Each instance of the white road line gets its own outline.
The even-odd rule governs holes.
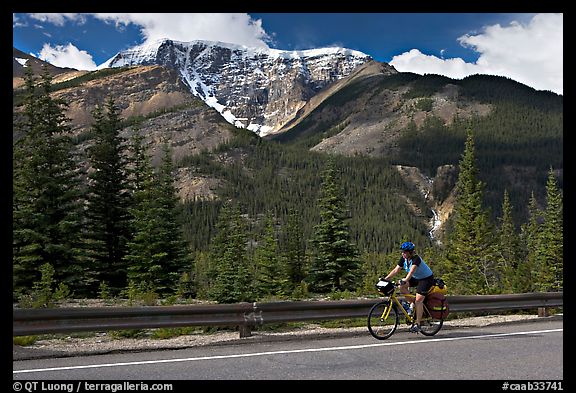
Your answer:
[[[521,335],[562,332],[563,328],[558,329],[540,330],[531,331],[482,335],[462,337],[442,338],[379,343],[347,346],[290,350],[274,351],[254,353],[226,355],[209,356],[177,359],[170,359],[102,364],[85,365],[35,369],[15,370],[13,374],[70,370],[111,367],[166,363],[185,362],[201,360],[227,359],[260,356],[286,354],[312,352],[335,351],[399,345],[414,344],[425,344],[433,342],[438,342],[488,338]]]

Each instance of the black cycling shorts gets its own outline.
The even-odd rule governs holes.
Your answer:
[[[430,276],[419,280],[412,277],[410,278],[409,283],[409,287],[417,287],[416,292],[419,294],[426,296],[431,287],[433,286],[435,282],[434,277],[433,275]]]

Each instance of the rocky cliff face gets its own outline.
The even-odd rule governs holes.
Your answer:
[[[371,60],[370,56],[360,52],[342,48],[329,48],[299,51],[284,51],[265,48],[250,48],[226,43],[203,41],[181,42],[165,40],[145,46],[141,46],[119,53],[100,67],[116,67],[130,65],[142,65],[157,64],[166,66],[177,70],[193,94],[218,111],[229,122],[239,127],[250,129],[261,136],[274,133],[287,124],[306,103],[326,86],[347,76],[357,67]],[[385,72],[392,73],[397,71],[387,64]]]
[[[455,117],[468,119],[474,116],[484,117],[490,113],[492,109],[491,105],[468,101],[458,100],[458,88],[452,85],[447,85],[440,91],[427,98],[431,104],[431,109],[421,109],[418,105],[422,98],[405,98],[411,87],[407,84],[394,89],[385,89],[379,88],[377,83],[365,83],[363,93],[352,99],[346,100],[340,105],[327,105],[315,113],[313,121],[317,123],[326,122],[331,127],[337,124],[341,124],[345,127],[337,134],[324,139],[312,149],[316,151],[349,155],[359,154],[374,156],[386,156],[397,147],[397,141],[403,130],[411,123],[420,128],[426,120],[432,117],[439,118],[445,125],[450,125]],[[382,79],[380,75],[370,78],[375,80]]]
[[[66,114],[70,119],[73,132],[81,138],[83,133],[87,132],[93,121],[92,112],[96,105],[103,105],[107,99],[112,98],[119,109],[122,118],[136,122],[136,127],[128,127],[123,132],[123,137],[129,137],[135,128],[145,136],[155,161],[159,153],[158,147],[163,137],[171,142],[175,160],[191,154],[195,154],[204,149],[209,150],[228,139],[231,135],[230,127],[218,114],[215,110],[208,108],[199,100],[191,95],[175,71],[159,66],[134,67],[113,75],[88,81],[78,86],[56,91],[53,96],[66,100],[69,104]]]
[[[406,166],[397,165],[396,168],[406,183],[410,186],[416,188],[423,197],[432,215],[427,222],[430,229],[429,234],[430,238],[440,244],[444,236],[445,228],[445,224],[454,208],[455,198],[455,187],[457,179],[457,168],[453,165],[445,165],[438,167],[435,178],[430,178],[422,174],[418,168]],[[407,199],[407,204],[412,210],[415,216],[424,217],[429,214],[423,212],[413,203]]]

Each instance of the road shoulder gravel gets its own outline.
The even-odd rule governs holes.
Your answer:
[[[252,342],[293,340],[297,339],[326,338],[369,334],[366,327],[342,328],[327,328],[312,324],[308,324],[301,328],[283,332],[254,331],[250,337],[239,338],[239,332],[220,332],[209,334],[201,333],[184,335],[166,339],[138,338],[118,338],[106,333],[97,333],[93,336],[85,337],[77,337],[67,336],[37,340],[34,344],[26,346],[13,345],[13,361],[35,359],[78,356],[94,355],[123,352],[178,349],[209,345],[247,344]],[[533,315],[493,315],[477,317],[453,319],[444,322],[443,330],[456,328],[479,327],[509,323],[516,323],[564,319],[562,314],[545,317],[540,317]],[[399,330],[407,329],[407,325],[400,325]]]

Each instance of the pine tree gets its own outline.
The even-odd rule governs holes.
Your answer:
[[[234,229],[232,219],[233,212],[231,206],[225,204],[221,208],[217,225],[217,233],[211,243],[210,258],[213,262],[213,266],[209,269],[209,280],[211,284],[208,294],[209,298],[220,303],[236,303],[242,294],[237,291],[236,280],[237,282],[237,257],[230,251],[232,247],[232,238]],[[239,255],[244,255],[244,249],[243,252]]]
[[[162,279],[162,267],[158,261],[160,255],[157,255],[159,247],[155,234],[157,224],[155,217],[158,213],[156,209],[156,195],[154,173],[148,157],[142,145],[143,138],[139,134],[135,134],[132,139],[131,147],[132,155],[132,172],[133,206],[129,209],[132,238],[127,244],[127,251],[124,257],[127,265],[127,280],[142,291],[150,290],[156,292]]]
[[[212,287],[212,278],[216,276],[213,272],[213,261],[209,252],[201,251],[196,251],[193,258],[192,267],[192,284],[198,299],[210,299],[210,291]]]
[[[13,290],[18,293],[29,290],[40,277],[40,265],[49,264],[55,269],[54,280],[62,282],[74,289],[80,289],[82,285],[82,274],[80,242],[80,230],[82,221],[81,200],[82,194],[77,161],[73,153],[73,146],[68,134],[69,130],[68,120],[64,113],[67,103],[51,97],[52,78],[44,67],[39,83],[33,79],[31,68],[27,68],[25,77],[26,93],[22,118],[15,126],[23,136],[14,145],[13,190]]]
[[[283,254],[285,259],[284,268],[285,285],[284,292],[289,294],[300,287],[306,275],[307,266],[306,265],[306,253],[305,242],[303,238],[303,231],[302,218],[295,210],[291,209],[288,213],[285,236],[286,240],[285,249]]]
[[[134,196],[135,195],[146,188],[146,182],[150,181],[153,175],[150,163],[150,158],[146,151],[146,147],[144,144],[144,137],[138,130],[134,130],[131,139],[129,148],[130,152],[130,158],[128,163],[129,169],[129,181],[131,185],[131,190]]]
[[[164,248],[168,256],[167,261],[164,267],[169,277],[165,283],[168,286],[172,286],[181,279],[180,277],[190,263],[189,251],[184,238],[182,227],[179,218],[179,202],[176,188],[175,186],[174,167],[171,148],[167,140],[163,142],[162,148],[163,155],[162,160],[158,173],[158,202],[161,208],[160,215],[161,222],[159,223],[162,230],[159,235],[163,240],[165,245]]]
[[[543,213],[543,222],[541,228],[536,255],[538,263],[537,268],[536,284],[538,289],[544,291],[561,290],[563,286],[563,207],[562,196],[558,188],[555,176],[554,171],[550,168],[546,186],[546,208]]]
[[[477,176],[474,152],[474,142],[472,132],[469,131],[465,145],[465,150],[459,165],[460,170],[456,186],[457,193],[453,215],[454,225],[446,246],[447,251],[446,274],[447,281],[458,294],[483,294],[490,293],[495,286],[496,269],[494,265],[495,255],[495,245],[494,232],[489,222],[487,212],[482,209],[482,182],[476,180]]]
[[[514,277],[513,286],[514,292],[521,293],[533,292],[536,287],[534,280],[536,274],[535,267],[537,266],[536,261],[540,229],[540,225],[539,221],[541,216],[534,193],[532,191],[528,206],[529,218],[528,223],[522,225],[521,232],[521,242],[525,244],[524,253],[520,259]]]
[[[498,232],[498,243],[497,264],[498,280],[501,291],[506,292],[512,291],[512,282],[520,260],[520,248],[518,235],[512,219],[512,208],[507,190],[505,189],[502,207],[502,216],[500,220],[501,223]]]
[[[280,293],[282,280],[280,273],[278,253],[278,243],[275,231],[274,222],[271,212],[266,217],[264,232],[263,236],[254,253],[255,278],[254,288],[255,286],[255,298],[260,299],[268,296],[272,296]]]
[[[345,221],[345,212],[344,203],[339,193],[335,178],[336,174],[334,158],[330,157],[324,172],[320,199],[319,203],[321,222],[315,228],[315,233],[312,241],[315,248],[315,253],[308,279],[313,291],[323,293],[332,291],[355,290],[360,283],[360,262],[358,258],[358,252],[350,241],[350,233]]]
[[[171,153],[167,143],[163,144],[163,153],[162,163],[157,174],[153,173],[151,165],[138,154],[141,150],[138,137],[133,144],[136,159],[134,167],[140,171],[140,183],[134,195],[135,205],[130,211],[132,216],[131,225],[133,233],[133,239],[127,244],[128,250],[125,259],[128,265],[128,278],[143,290],[151,290],[157,293],[167,293],[174,292],[181,277],[189,264],[188,255],[180,226],[177,217],[177,198],[174,186],[173,167]]]
[[[221,303],[232,303],[254,300],[252,283],[253,279],[248,268],[246,228],[238,206],[225,204],[220,213],[218,224],[218,232],[211,245],[211,255],[214,262],[211,279],[212,287],[209,294],[210,298]]]
[[[125,140],[120,136],[121,122],[118,108],[113,100],[109,98],[104,107],[98,106],[92,113],[95,121],[92,127],[95,136],[93,144],[88,148],[89,162],[93,170],[89,174],[87,214],[88,223],[87,244],[93,263],[94,276],[92,282],[94,292],[96,283],[105,282],[114,290],[120,290],[126,286],[126,264],[123,258],[126,252],[126,245],[130,237],[129,221],[130,217],[128,210],[131,205],[131,198]]]

